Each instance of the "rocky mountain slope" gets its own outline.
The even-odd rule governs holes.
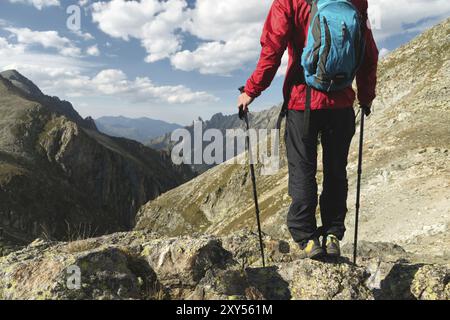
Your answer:
[[[221,131],[224,137],[227,130],[234,129],[244,129],[245,125],[243,121],[239,119],[238,114],[230,115],[223,115],[221,112],[212,116],[211,120],[204,121],[200,118],[198,119],[202,124],[203,133],[210,129],[217,129]],[[252,124],[252,128],[259,129],[275,128],[276,122],[279,112],[279,107],[274,107],[266,110],[250,114],[249,118]],[[165,150],[170,152],[176,143],[179,143],[171,140],[171,132],[151,140],[148,145],[152,148],[159,150]],[[213,165],[199,164],[195,164],[190,167],[198,173],[202,173],[213,167]],[[202,153],[209,143],[205,142],[200,146],[192,145],[192,155],[194,154],[195,150],[200,148]],[[193,138],[194,134],[194,123],[190,126],[185,127]],[[224,151],[225,149],[225,141],[224,142]],[[236,150],[234,154],[237,154]]]
[[[410,43],[400,48],[380,62],[378,96],[374,104],[374,112],[367,122],[366,131],[362,198],[361,227],[361,240],[395,242],[414,252],[443,257],[450,260],[448,227],[450,222],[449,170],[450,122],[450,18],[422,34]],[[224,235],[255,223],[251,184],[246,166],[223,164],[150,202],[141,209],[138,215],[136,228],[150,230],[160,234],[173,236],[189,234],[195,231],[218,235]],[[287,194],[288,173],[284,160],[281,169],[277,174],[269,176],[257,176],[264,231],[273,236],[288,240],[289,235],[285,226],[286,215],[290,200]],[[353,230],[358,138],[354,138],[352,146],[349,167],[350,192],[347,242],[351,241]],[[261,165],[256,170],[261,173]]]
[[[417,263],[414,255],[408,254],[400,247],[383,243],[362,243],[361,250],[364,256],[355,267],[345,258],[318,261],[302,260],[295,244],[269,237],[264,238],[269,266],[264,269],[259,267],[260,263],[256,235],[244,231],[220,238],[203,235],[199,236],[160,239],[158,235],[143,231],[116,234],[99,238],[65,243],[54,243],[37,240],[27,247],[0,259],[0,299],[220,299],[225,300],[294,299],[309,300],[326,299],[330,300],[357,299],[363,300],[382,299],[450,299],[450,270],[448,265]]]
[[[0,228],[3,238],[2,243],[27,242],[44,235],[49,238],[66,239],[89,236],[129,229],[139,206],[192,177],[192,171],[186,167],[174,167],[166,154],[152,150],[136,142],[120,138],[113,138],[99,132],[92,120],[81,118],[69,102],[45,95],[30,81],[16,71],[12,70],[0,73]]]
[[[118,117],[102,117],[95,120],[98,129],[105,134],[116,137],[121,137],[134,140],[144,144],[157,137],[161,136],[181,127],[180,125],[152,119],[148,118],[141,118],[133,119],[120,116]]]

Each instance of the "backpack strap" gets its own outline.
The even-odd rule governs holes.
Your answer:
[[[294,85],[294,81],[291,77],[291,79],[288,85],[287,95],[284,97],[284,101],[276,124],[276,129],[280,130],[283,119],[286,117],[288,111],[288,107],[290,99],[290,95],[292,91],[292,89]],[[292,44],[294,52],[299,52],[294,40],[293,38],[292,43]],[[312,2],[315,0],[306,0],[306,1],[310,7],[311,12]],[[292,25],[294,31],[295,29],[295,16],[292,21]],[[294,14],[295,12],[294,7],[292,1],[291,2],[291,10]],[[289,80],[290,75],[289,72],[287,76]]]
[[[310,127],[311,107],[312,89],[311,87],[307,85],[307,84],[305,80],[306,90],[305,104],[304,121],[304,125],[303,132],[306,136],[309,132]],[[309,27],[310,27],[313,17],[311,17],[311,13],[313,5],[313,1],[316,1],[314,0],[306,0],[310,7],[310,16]]]

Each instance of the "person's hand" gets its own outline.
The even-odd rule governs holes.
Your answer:
[[[243,110],[245,113],[248,112],[248,107],[254,100],[255,99],[249,96],[244,92],[238,97],[238,108]]]
[[[369,105],[361,105],[361,108],[364,113],[366,116],[366,117],[370,116],[370,115],[372,111],[371,112],[372,103],[367,104]]]

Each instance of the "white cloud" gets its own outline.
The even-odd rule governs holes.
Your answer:
[[[162,2],[155,0],[127,1],[123,0],[113,0],[109,2],[97,2],[92,5],[92,10],[93,21],[97,23],[100,29],[107,34],[113,37],[122,39],[127,41],[131,38],[135,38],[141,41],[142,46],[146,49],[148,55],[145,60],[148,62],[154,62],[168,57],[181,49],[181,39],[176,33],[177,29],[183,24],[186,18],[185,11],[187,4],[185,0],[170,0]]]
[[[58,79],[72,79],[80,77],[84,73],[88,72],[90,68],[96,67],[93,64],[85,62],[78,58],[70,57],[54,54],[37,53],[26,49],[26,45],[8,43],[8,40],[0,37],[0,71],[10,69],[15,69],[27,76],[41,88],[45,92],[51,95],[57,95],[63,97],[68,89],[55,86],[54,81]]]
[[[196,103],[218,101],[215,97],[205,92],[195,92],[184,86],[157,86],[147,77],[138,77],[133,80],[129,80],[123,71],[115,69],[107,69],[101,71],[91,78],[85,76],[69,79],[58,79],[55,85],[63,87],[70,88],[69,96],[86,96],[99,95],[112,96],[137,103],[155,101],[174,104]]]
[[[450,16],[450,1],[446,0],[371,0],[369,3],[369,13],[374,34],[376,38],[379,42],[391,37],[398,36],[410,32],[420,32],[429,27],[435,24],[439,21]]]
[[[197,0],[194,8],[187,8],[186,0],[169,0],[164,2],[156,0],[127,1],[123,0],[113,0],[109,2],[99,2],[92,5],[93,13],[93,19],[102,31],[113,37],[127,41],[131,38],[139,39],[149,55],[144,60],[150,63],[169,57],[175,68],[187,71],[197,70],[204,74],[222,74],[226,75],[237,69],[241,68],[246,63],[256,60],[259,52],[259,35],[261,31],[263,22],[272,1],[268,0],[230,0],[226,1],[218,0]],[[185,31],[202,40],[195,50],[182,50],[182,39],[179,34],[179,30]]]
[[[80,30],[76,30],[78,31],[73,31],[74,34],[86,41],[92,40],[96,39],[92,36],[93,35],[87,32],[85,33]]]
[[[40,10],[45,7],[50,6],[58,6],[60,5],[60,1],[58,0],[9,0],[9,2],[14,3],[21,3],[33,5],[38,9]]]
[[[242,68],[247,62],[255,60],[259,54],[258,41],[251,38],[251,32],[246,32],[226,42],[214,41],[205,43],[200,45],[196,50],[192,51],[187,50],[176,53],[171,59],[172,65],[177,69],[188,71],[198,70],[201,74],[215,74],[228,75],[233,71]]]
[[[40,87],[44,91],[52,95],[58,95],[63,94],[58,92],[60,88],[53,86],[53,80],[61,78],[75,78],[97,66],[84,61],[76,57],[71,57],[54,54],[39,53],[31,51],[24,45],[19,43],[15,44],[9,43],[7,39],[0,37],[0,70],[12,69],[16,69],[28,77]]]
[[[263,23],[272,2],[271,0],[230,0],[226,1],[218,0],[197,0],[195,7],[188,12],[189,20],[184,24],[184,29],[194,36],[206,41],[198,46],[195,50],[190,51],[186,50],[176,53],[171,59],[172,65],[177,69],[188,71],[196,70],[204,74],[217,74],[226,75],[235,70],[240,69],[249,62],[253,62],[257,59],[260,49],[259,41]]]
[[[187,30],[192,34],[202,39],[206,40],[225,41],[233,39],[236,35],[236,33],[255,28],[262,30],[262,24],[268,13],[272,0],[229,0],[225,1],[219,0],[197,0],[194,8],[189,11],[190,20],[186,25]],[[253,36],[259,39],[259,34],[254,34]]]
[[[91,97],[100,97],[105,96],[117,99],[129,104],[137,104],[157,102],[177,105],[180,104],[195,104],[218,101],[218,99],[212,95],[202,91],[194,91],[182,85],[174,86],[159,86],[155,84],[147,77],[138,77],[133,80],[129,80],[123,71],[119,70],[111,69],[102,70],[93,77],[88,76],[79,72],[79,70],[62,67],[52,67],[41,65],[31,64],[23,63],[0,64],[0,71],[10,69],[15,69],[22,73],[36,83],[44,92],[64,98]]]
[[[88,47],[86,51],[87,54],[91,56],[99,56],[100,54],[100,50],[99,50],[97,45],[93,45],[93,46]]]
[[[39,45],[45,48],[52,48],[57,50],[61,54],[65,56],[78,56],[81,54],[81,50],[78,48],[67,38],[59,36],[58,32],[54,31],[34,31],[28,28],[15,28],[9,27],[4,29],[13,34],[17,38],[17,42],[26,46],[33,45]]]
[[[154,83],[147,77],[138,77],[133,80],[128,78],[123,71],[115,69],[102,70],[94,75],[90,75],[93,69],[97,69],[101,66],[84,61],[78,57],[72,57],[53,54],[35,53],[26,49],[24,44],[12,44],[5,38],[0,37],[0,71],[10,69],[16,69],[37,84],[45,93],[63,98],[80,97],[90,97],[94,98],[105,97],[116,99],[130,105],[134,104],[158,102],[177,105],[188,104],[197,104],[207,102],[214,102],[219,100],[212,95],[202,91],[194,91],[182,85],[158,85]]]
[[[93,19],[102,31],[113,37],[127,40],[134,38],[140,40],[148,55],[145,60],[150,63],[169,57],[173,68],[188,71],[197,71],[203,74],[216,74],[227,75],[257,60],[260,49],[259,40],[263,24],[273,0],[196,0],[195,5],[188,8],[185,0],[169,0],[165,2],[156,0],[112,0],[108,2],[104,1],[93,4]],[[380,42],[390,37],[400,37],[406,32],[419,32],[450,15],[450,0],[370,0],[369,12],[377,41]],[[178,30],[186,32],[200,40],[194,49],[183,49],[183,40]],[[285,74],[284,69],[277,74]],[[287,65],[285,59],[282,68]]]
[[[20,54],[24,53],[25,49],[26,48],[22,45],[18,45],[10,44],[6,38],[0,37],[0,54],[5,57],[13,57],[19,54]]]

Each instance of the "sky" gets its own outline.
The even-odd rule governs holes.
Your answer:
[[[259,37],[272,0],[113,0],[109,1],[77,0],[0,0],[0,70],[16,69],[40,87],[44,93],[70,101],[81,115],[97,118],[103,116],[148,117],[186,125],[199,117],[206,119],[219,112],[230,114],[236,112],[237,88],[244,84],[256,65],[260,51]],[[410,40],[426,29],[450,16],[450,0],[369,0],[369,13],[373,31],[382,57]],[[261,110],[277,104],[282,100],[281,90],[286,62],[285,58],[278,74],[271,87],[252,105],[252,110]]]

